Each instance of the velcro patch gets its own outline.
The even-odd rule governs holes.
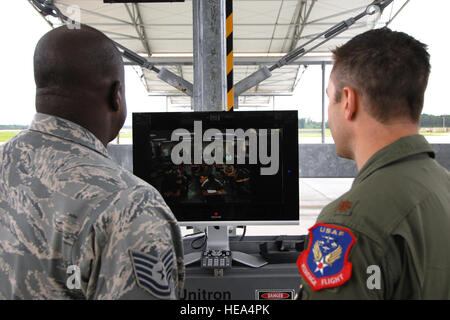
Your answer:
[[[137,285],[156,297],[163,299],[169,299],[171,294],[171,289],[170,284],[172,277],[172,272],[174,264],[174,257],[173,250],[170,249],[160,258],[147,254],[141,252],[129,251],[134,272],[136,279]]]
[[[340,286],[350,279],[352,268],[352,264],[347,261],[349,252],[356,239],[349,229],[332,225],[318,223],[309,229],[309,244],[308,249],[302,252],[297,261],[300,273],[309,284],[313,291]]]

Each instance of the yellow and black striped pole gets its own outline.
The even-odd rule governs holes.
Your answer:
[[[227,57],[226,61],[227,67],[227,111],[233,111],[234,104],[233,73],[233,62],[234,64],[233,57],[233,0],[226,0],[226,51]]]

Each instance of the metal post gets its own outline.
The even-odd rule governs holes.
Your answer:
[[[226,44],[226,62],[227,84],[227,102],[225,111],[234,111],[234,70],[233,72],[234,64],[233,37],[233,1],[235,0],[225,0],[226,15],[225,20],[226,28],[225,26]]]
[[[193,0],[194,65],[194,83],[193,106],[193,111],[219,111],[226,110],[227,102],[227,86],[225,18],[226,18],[225,5],[225,0]]]
[[[326,66],[325,62],[322,62],[322,129],[321,127],[322,135],[322,143],[325,143],[325,96],[326,92],[325,83],[325,76]]]

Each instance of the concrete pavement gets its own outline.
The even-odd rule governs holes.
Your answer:
[[[248,226],[246,235],[300,235],[308,233],[308,229],[314,225],[317,218],[323,207],[339,197],[351,188],[354,178],[306,178],[299,181],[300,195],[300,225],[280,226]]]

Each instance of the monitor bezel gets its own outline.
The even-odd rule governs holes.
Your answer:
[[[267,225],[300,225],[299,192],[299,183],[296,183],[297,189],[296,195],[298,196],[294,200],[298,205],[298,212],[297,219],[281,220],[209,220],[211,221],[203,220],[195,220],[191,221],[181,220],[173,213],[180,226],[245,226],[252,225],[256,226]],[[135,173],[135,152],[136,140],[142,138],[137,136],[137,126],[135,125],[137,117],[141,117],[140,121],[142,121],[142,117],[148,117],[149,125],[150,126],[152,116],[157,117],[170,114],[173,117],[183,117],[200,118],[203,116],[207,115],[211,118],[217,117],[219,119],[225,112],[173,112],[169,113],[163,112],[139,112],[137,113],[133,113],[133,173]],[[246,114],[253,114],[257,113],[263,116],[276,116],[283,123],[287,123],[295,118],[296,127],[295,134],[296,144],[296,153],[292,152],[289,156],[291,159],[295,158],[295,170],[294,176],[298,179],[296,179],[297,182],[299,177],[298,162],[298,111],[234,111],[244,118]]]

